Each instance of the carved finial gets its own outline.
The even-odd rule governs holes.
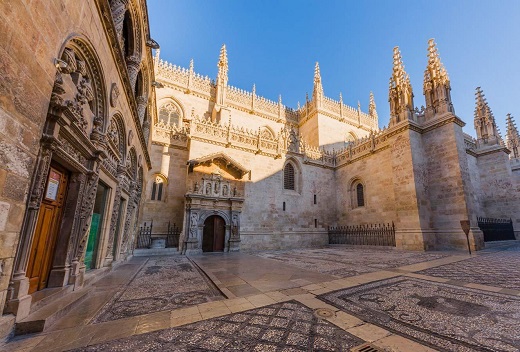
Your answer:
[[[279,98],[278,101],[279,105],[282,105],[282,96],[283,95],[279,94]]]
[[[194,62],[193,58],[190,60],[189,67],[190,72],[193,72],[194,68]]]
[[[514,119],[509,112],[506,119],[506,144],[507,148],[511,151],[510,158],[520,158],[520,135],[517,129]]]
[[[228,67],[228,63],[226,47],[225,44],[221,47],[219,58],[218,67],[218,77],[225,78],[226,82],[227,82]]]
[[[298,101],[297,104],[297,109],[299,110],[301,108],[300,101]]]
[[[323,90],[321,76],[320,71],[319,64],[317,61],[315,65],[314,78],[313,98],[320,106],[323,96]]]
[[[376,109],[376,105],[373,92],[371,90],[369,98],[369,105],[368,112],[369,110],[369,115],[376,119],[378,118],[378,117]]]
[[[440,59],[435,41],[431,38],[428,42],[428,63],[424,73],[423,92],[426,102],[425,115],[426,119],[430,119],[436,114],[443,114],[447,112],[455,113],[451,99],[451,89],[449,77],[445,68]]]
[[[359,99],[358,101],[358,105],[357,103],[358,111],[359,113],[361,110],[361,105]]]
[[[391,118],[390,121],[390,126],[405,119],[413,119],[414,114],[413,93],[412,87],[410,83],[410,79],[407,73],[405,72],[400,51],[398,47],[394,47],[393,52],[393,69],[389,84],[389,91],[390,113]]]
[[[253,84],[252,89],[252,94],[255,95],[256,95],[256,84]]]
[[[339,96],[339,98],[340,104],[344,104],[343,103],[342,93],[340,91]]]
[[[502,139],[497,128],[494,116],[488,104],[484,94],[481,88],[477,86],[475,96],[476,102],[474,116],[474,124],[477,134],[477,140],[480,145],[485,144],[492,145],[501,143]]]

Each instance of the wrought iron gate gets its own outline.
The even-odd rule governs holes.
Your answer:
[[[137,244],[136,249],[149,248],[151,245],[151,239],[153,224],[153,219],[148,227],[146,221],[143,226],[141,226],[139,230],[139,234],[137,240]]]
[[[375,224],[351,226],[333,227],[329,227],[328,231],[329,239],[329,244],[367,245],[380,246],[396,246],[395,239],[395,227],[393,223],[391,224]]]
[[[137,242],[136,248],[141,249],[146,248],[150,248],[152,242],[152,238],[165,238],[165,248],[171,248],[178,247],[179,243],[180,232],[180,228],[173,224],[173,227],[169,221],[166,233],[153,233],[153,219],[148,226],[146,222],[140,227]]]
[[[515,240],[515,237],[513,227],[513,223],[511,219],[503,219],[489,218],[477,217],[478,225],[484,235],[484,242],[492,241]]]

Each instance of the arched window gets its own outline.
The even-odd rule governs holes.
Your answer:
[[[155,200],[159,201],[163,200],[163,196],[164,180],[159,176],[157,176],[152,185],[151,198],[151,200]]]
[[[351,182],[350,187],[351,201],[351,205],[353,209],[355,208],[364,207],[366,203],[365,198],[365,185],[358,177]]]
[[[295,185],[295,171],[294,167],[291,163],[287,163],[284,169],[284,189],[289,190],[296,190]]]
[[[162,106],[159,110],[159,120],[168,125],[171,125],[180,126],[180,113],[178,107],[171,103],[167,103]]]
[[[364,201],[364,188],[362,184],[360,183],[358,183],[356,187],[356,193],[357,203],[357,207],[363,207],[365,202]]]

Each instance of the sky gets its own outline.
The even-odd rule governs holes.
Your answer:
[[[256,94],[277,101],[280,93],[285,105],[296,108],[298,101],[303,103],[307,92],[312,95],[315,61],[319,62],[325,95],[338,101],[341,91],[344,103],[356,107],[360,101],[363,112],[367,112],[370,90],[375,95],[380,127],[387,126],[389,119],[388,84],[392,69],[392,51],[394,46],[400,47],[405,69],[410,76],[417,108],[425,104],[422,89],[424,71],[427,63],[427,43],[429,38],[435,38],[441,59],[450,77],[452,99],[456,114],[467,124],[463,131],[475,136],[473,121],[475,87],[482,87],[500,130],[505,138],[505,116],[510,113],[520,122],[520,0],[428,0],[365,0],[361,1],[273,0],[254,1],[250,0],[148,0],[151,36],[161,45],[161,59],[188,68],[190,59],[194,60],[195,72],[215,78],[220,47],[226,43],[229,63],[228,84],[249,91],[256,83]]]

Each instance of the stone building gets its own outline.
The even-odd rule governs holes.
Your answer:
[[[37,308],[94,281],[133,254],[139,226],[153,222],[153,230],[165,234],[175,222],[181,231],[177,250],[183,253],[271,249],[318,246],[328,243],[328,226],[394,223],[397,248],[423,250],[466,247],[466,238],[459,221],[470,220],[469,240],[473,249],[482,249],[485,241],[476,217],[512,218],[517,236],[520,229],[520,138],[512,116],[508,116],[505,143],[482,91],[477,89],[474,123],[477,140],[461,131],[465,123],[455,113],[450,94],[450,81],[433,41],[429,43],[423,90],[425,107],[415,108],[413,91],[397,47],[389,86],[390,126],[380,129],[373,95],[367,112],[334,99],[325,96],[318,63],[314,70],[313,94],[295,109],[257,95],[255,85],[250,92],[229,85],[226,47],[221,49],[216,80],[195,73],[193,60],[186,69],[161,61],[158,46],[150,37],[145,0],[35,1],[0,1],[0,303],[4,314],[0,320],[0,337],[10,333],[15,320],[27,332],[42,323],[23,325]],[[158,49],[153,59],[151,49]]]
[[[57,287],[53,292],[70,292],[95,279],[128,256],[133,246],[133,233],[140,211],[142,187],[146,180],[151,161],[148,149],[151,119],[156,111],[152,87],[153,67],[151,48],[158,45],[150,38],[146,2],[137,0],[61,1],[16,1],[0,2],[0,153],[0,303],[5,313],[16,314],[16,321],[22,321],[46,295],[39,290]],[[12,315],[5,315],[0,324],[2,336],[11,325]]]
[[[394,48],[393,67],[389,88],[390,122],[388,127],[380,130],[373,94],[367,112],[344,104],[340,93],[339,101],[325,96],[318,64],[315,65],[313,95],[295,110],[283,105],[281,95],[277,102],[256,95],[255,85],[250,92],[228,85],[228,63],[225,45],[221,49],[216,80],[195,73],[193,60],[188,68],[182,68],[161,60],[157,51],[154,60],[156,79],[163,87],[157,91],[157,119],[153,121],[151,153],[152,168],[149,172],[142,223],[153,223],[158,232],[164,232],[169,223],[181,224],[180,250],[187,253],[304,247],[327,244],[327,226],[395,223],[396,247],[414,250],[428,250],[452,248],[467,249],[467,239],[461,227],[461,220],[470,220],[469,239],[473,250],[484,248],[484,238],[477,217],[512,218],[517,235],[520,228],[520,192],[518,154],[518,134],[512,118],[508,118],[507,145],[503,142],[490,109],[481,90],[477,88],[475,118],[476,140],[461,130],[465,123],[455,113],[450,94],[450,80],[438,54],[434,40],[429,40],[423,91],[426,100],[420,109],[414,105],[414,94],[398,48]]]

